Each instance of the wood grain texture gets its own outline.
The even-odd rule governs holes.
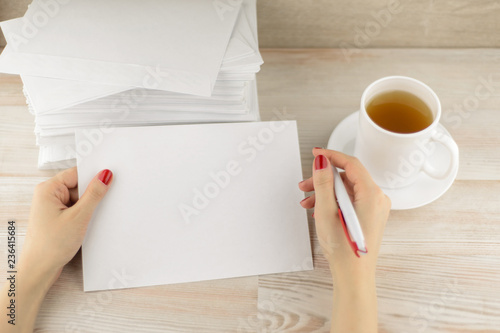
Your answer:
[[[500,325],[500,289],[496,287],[500,284],[500,261],[498,256],[462,256],[437,254],[427,255],[410,255],[393,253],[389,255],[381,254],[379,258],[377,276],[377,284],[380,333],[433,332],[498,332]],[[297,274],[261,277],[259,281],[259,298],[260,332],[329,332],[331,309],[332,282],[326,261],[318,259],[314,271]]]
[[[373,1],[353,0],[259,0],[258,5],[259,37],[261,47],[285,48],[299,48],[350,47],[371,48],[388,47],[500,47],[500,37],[497,33],[500,29],[500,3],[496,0],[477,1],[457,0],[436,1],[432,0],[417,1],[403,0],[377,0]]]
[[[40,332],[177,332],[234,332],[240,319],[255,311],[257,300],[256,290],[258,277],[250,277],[171,285],[97,292],[84,293],[80,252],[65,269],[61,277],[52,288],[47,296],[37,321],[37,327]],[[118,272],[116,281],[119,286],[121,279],[126,283],[126,273]]]
[[[16,75],[0,75],[0,86],[3,88],[0,92],[0,96],[1,106],[21,105],[25,105],[26,99],[21,88],[21,91],[19,88],[22,84],[20,77]],[[0,52],[3,50],[0,48]]]
[[[259,37],[261,47],[305,48],[348,47],[374,48],[381,47],[500,47],[500,19],[500,3],[496,0],[469,1],[465,0],[444,0],[440,1],[428,0],[421,1],[399,0],[350,1],[346,0],[259,0],[257,5]],[[22,16],[31,0],[0,0],[0,21]],[[0,33],[0,45],[5,45],[5,41]],[[388,7],[396,9],[388,16]]]
[[[392,212],[385,232],[377,273],[380,333],[420,332],[500,332],[500,198],[500,129],[500,49],[380,49],[362,50],[347,61],[342,50],[288,50],[270,49],[262,51],[265,63],[258,79],[260,105],[263,121],[278,117],[297,120],[304,178],[311,175],[312,147],[326,145],[330,133],[342,119],[357,109],[362,91],[373,79],[392,74],[410,75],[429,84],[441,99],[447,118],[442,121],[459,144],[461,155],[459,177],[448,192],[435,202],[418,209]],[[69,264],[43,304],[37,323],[38,332],[328,332],[331,310],[332,280],[315,235],[314,221],[308,213],[315,269],[311,271],[156,287],[128,289],[105,292],[83,293],[80,253]],[[36,170],[37,152],[33,130],[33,116],[28,113],[21,91],[21,81],[15,76],[0,75],[0,228],[0,280],[5,279],[6,265],[5,222],[10,219],[18,221],[19,249],[23,245],[33,188],[38,183],[53,175],[55,171]],[[491,81],[487,88],[476,89],[484,80]],[[308,269],[311,263],[303,262],[296,264]],[[462,105],[462,111],[454,110],[454,104]],[[490,96],[479,99],[488,90]],[[472,107],[465,111],[464,103]]]
[[[35,144],[36,139],[34,132],[34,116],[29,113],[26,105],[22,106],[15,105],[9,106],[0,105],[0,148],[2,152],[0,156],[0,176],[36,176],[44,175],[49,176],[55,175],[55,171],[41,171],[37,169],[38,153],[38,148]]]

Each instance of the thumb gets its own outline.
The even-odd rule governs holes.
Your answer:
[[[103,170],[91,180],[84,193],[80,199],[76,203],[73,207],[81,214],[90,217],[100,202],[104,197],[107,192],[113,177],[113,174],[109,169]]]

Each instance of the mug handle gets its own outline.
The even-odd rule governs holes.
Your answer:
[[[444,133],[436,130],[431,136],[431,140],[441,144],[447,148],[450,153],[451,157],[451,161],[448,167],[444,172],[435,168],[434,166],[430,165],[429,161],[426,161],[423,166],[423,171],[433,178],[439,179],[443,179],[447,177],[451,172],[458,168],[459,160],[459,150],[457,145],[455,141],[451,137]]]

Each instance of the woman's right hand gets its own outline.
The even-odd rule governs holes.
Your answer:
[[[313,176],[299,184],[299,188],[306,192],[314,191],[315,193],[302,201],[301,205],[306,209],[314,208],[314,216],[318,239],[336,282],[352,282],[359,278],[369,278],[374,280],[377,259],[385,226],[387,221],[391,205],[390,200],[374,182],[367,171],[357,158],[332,150],[316,148],[312,150],[315,157],[313,164]],[[338,207],[335,197],[332,165],[346,171],[340,174],[352,201],[363,231],[366,243],[368,254],[356,257],[347,240],[338,213]]]

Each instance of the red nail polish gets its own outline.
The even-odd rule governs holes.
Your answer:
[[[113,174],[109,169],[102,170],[98,178],[100,181],[106,185],[108,185],[111,179]]]
[[[301,203],[308,199],[310,197],[307,197],[302,200],[301,200],[300,204]]]
[[[315,169],[316,170],[320,170],[326,168],[328,164],[327,161],[326,157],[322,155],[318,155],[315,160],[315,165],[314,163]]]
[[[324,149],[321,147],[314,147],[314,149]]]

